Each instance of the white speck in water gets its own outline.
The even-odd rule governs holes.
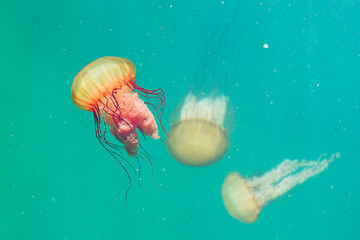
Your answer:
[[[269,45],[265,43],[263,46],[263,48],[267,49],[269,46]]]

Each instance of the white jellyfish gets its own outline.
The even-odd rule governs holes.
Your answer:
[[[332,161],[340,156],[340,153],[336,153],[327,158],[322,159],[326,154],[321,155],[317,161],[297,160],[292,160],[286,159],[275,168],[261,176],[257,176],[245,179],[241,177],[239,173],[235,172],[229,173],[225,179],[222,188],[222,195],[225,206],[230,215],[239,220],[246,223],[252,223],[256,221],[262,207],[264,206],[270,201],[284,194],[299,184],[316,175],[325,170]]]
[[[220,159],[226,152],[228,148],[228,143],[227,134],[223,126],[227,110],[227,97],[223,96],[207,97],[197,100],[193,94],[189,93],[181,109],[179,120],[173,125],[168,135],[166,143],[168,150],[175,159],[184,164],[194,166],[201,166],[208,165]]]

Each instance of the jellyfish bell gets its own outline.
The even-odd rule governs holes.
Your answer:
[[[166,145],[171,155],[178,161],[186,165],[195,166],[203,166],[211,164],[222,158],[227,151],[229,145],[225,128],[223,127],[225,118],[227,113],[227,97],[220,95],[221,96],[205,97],[198,100],[191,92],[187,96],[181,109],[179,118],[173,125],[168,134]]]
[[[152,166],[151,160],[147,154],[138,151],[140,145],[137,130],[143,134],[155,139],[159,139],[158,127],[153,114],[147,106],[151,106],[161,126],[161,118],[165,100],[164,94],[161,89],[151,90],[147,90],[139,86],[135,83],[136,71],[134,64],[128,59],[117,57],[102,57],[84,67],[76,76],[73,82],[71,93],[72,99],[75,105],[80,109],[92,112],[94,116],[96,137],[100,143],[111,155],[117,159],[126,172],[130,182],[131,188],[131,179],[125,165],[126,162],[135,172],[135,169],[130,161],[129,162],[123,154],[123,150],[127,152],[129,156],[134,156],[144,160]],[[108,132],[124,145],[120,145],[111,141]]]
[[[260,212],[261,208],[257,203],[254,196],[253,192],[246,183],[246,180],[240,176],[240,174],[236,172],[232,172],[227,175],[224,181],[222,189],[223,202],[230,215],[239,220],[246,223],[252,223],[257,220],[258,216]]]
[[[239,173],[235,172],[230,173],[226,176],[222,186],[222,196],[225,207],[231,216],[240,221],[247,223],[252,223],[256,221],[262,208],[269,203],[269,201],[276,199],[308,179],[324,171],[333,160],[340,157],[340,153],[336,153],[327,158],[322,159],[324,155],[321,155],[317,161],[297,160],[292,160],[286,159],[275,168],[261,176],[257,176],[250,178],[243,178]]]
[[[71,93],[72,99],[75,105],[82,110],[93,111],[97,106],[103,104],[100,100],[110,96],[107,95],[112,93],[115,88],[118,92],[127,93],[131,92],[131,85],[135,83],[136,71],[134,64],[129,60],[117,57],[103,57],[92,62],[83,68],[76,76],[73,82]]]

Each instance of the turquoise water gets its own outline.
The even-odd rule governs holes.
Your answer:
[[[360,239],[360,183],[359,179],[360,139],[360,89],[359,4],[355,1],[306,2],[282,1],[179,1],[34,1],[15,1],[0,3],[0,77],[2,85],[0,99],[2,105],[0,163],[0,240],[37,239],[253,239]],[[213,165],[202,168],[193,168],[181,165],[172,158],[161,141],[142,139],[142,144],[153,159],[155,179],[161,190],[152,181],[151,168],[143,163],[140,189],[135,183],[129,193],[127,206],[123,198],[128,185],[127,176],[116,161],[100,146],[95,137],[92,113],[79,110],[72,102],[70,94],[71,85],[75,76],[85,65],[102,56],[117,56],[131,59],[137,67],[137,84],[147,89],[162,88],[167,95],[163,121],[165,128],[169,130],[169,123],[189,90],[211,88],[229,97],[231,108],[228,123],[230,148],[225,157]],[[262,209],[258,220],[253,224],[242,223],[232,218],[223,207],[220,191],[223,179],[230,171],[238,171],[247,176],[265,173],[286,158],[315,159],[324,152],[341,152],[341,157],[332,163],[326,171],[309,180]]]

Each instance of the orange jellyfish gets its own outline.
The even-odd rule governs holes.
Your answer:
[[[137,129],[143,134],[149,136],[154,139],[159,139],[158,128],[154,116],[147,106],[151,106],[161,125],[161,118],[165,102],[165,97],[162,89],[148,90],[140,87],[135,83],[136,71],[134,64],[129,60],[118,57],[102,57],[84,67],[76,76],[73,82],[71,93],[72,99],[74,103],[78,108],[92,112],[94,117],[96,137],[100,143],[121,165],[127,174],[130,184],[128,191],[132,185],[130,176],[125,164],[126,163],[136,172],[131,162],[125,158],[123,152],[126,151],[129,156],[135,156],[139,162],[139,158],[144,160],[152,166],[149,156],[143,151],[138,150],[140,146],[138,136]],[[109,138],[109,131],[122,145],[112,142]],[[144,97],[144,101],[138,96]]]

